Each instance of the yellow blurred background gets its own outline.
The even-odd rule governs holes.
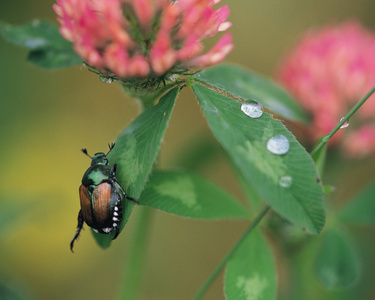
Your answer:
[[[109,249],[103,250],[97,246],[87,227],[76,244],[75,254],[70,253],[69,244],[74,234],[79,207],[78,190],[82,176],[90,162],[79,150],[86,147],[90,153],[105,151],[108,143],[114,141],[117,136],[139,113],[138,104],[126,96],[116,84],[102,84],[96,75],[79,66],[52,72],[39,69],[26,61],[26,51],[9,44],[0,38],[0,119],[1,125],[0,202],[16,206],[18,216],[10,226],[5,228],[0,241],[0,280],[43,300],[114,299],[120,285],[131,238],[134,221],[142,208],[136,207],[126,228]],[[305,1],[296,0],[223,1],[230,5],[235,48],[227,59],[271,77],[280,58],[309,27],[356,18],[369,28],[375,29],[375,2],[371,0],[327,0]],[[140,299],[173,300],[190,299],[247,226],[246,222],[189,220],[155,211],[147,254]],[[163,168],[178,168],[179,157],[195,140],[213,139],[191,91],[184,89],[177,102],[162,148],[160,164]],[[51,0],[0,0],[0,20],[13,24],[24,24],[37,18],[55,21]],[[337,166],[344,170],[349,186],[337,190],[337,198],[346,198],[364,185],[364,181],[373,176],[374,159]],[[234,174],[224,156],[220,156],[199,170],[205,176],[213,180],[238,197],[243,198]],[[375,292],[368,283],[368,269],[375,264],[371,258],[375,248],[374,241],[361,246],[361,253],[366,260],[364,270],[366,275],[356,290],[362,289],[361,297],[351,299],[375,299]],[[224,299],[222,282],[219,278],[204,299]],[[284,253],[278,253],[276,248],[280,284],[287,282],[288,271],[282,271]],[[340,185],[335,180],[335,170],[327,174],[330,184]],[[375,231],[368,228],[358,238],[359,242]],[[336,297],[340,297],[326,293],[326,297]]]

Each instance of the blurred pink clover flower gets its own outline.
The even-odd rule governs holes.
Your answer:
[[[306,33],[295,47],[285,58],[280,65],[277,76],[279,80],[312,116],[312,123],[307,130],[308,135],[315,140],[329,132],[352,107],[357,102],[375,85],[375,34],[365,29],[357,21],[350,21],[337,26],[328,26],[319,30],[312,30]],[[372,95],[350,121],[350,126],[346,129],[340,130],[332,139],[333,144],[341,144],[346,155],[351,156],[364,156],[375,152],[375,95]]]

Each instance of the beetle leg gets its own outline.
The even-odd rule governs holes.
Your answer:
[[[134,202],[138,204],[139,204],[139,201],[138,200],[127,195],[125,191],[116,179],[115,176],[112,180],[113,184],[115,184],[115,185],[122,194],[126,199]],[[116,168],[116,163],[114,166],[113,164],[112,171],[114,168],[114,172],[115,172]],[[112,173],[114,174],[116,173],[114,173]]]
[[[117,164],[114,164],[111,169],[111,174],[113,178],[115,178],[117,166]]]
[[[79,237],[80,231],[82,230],[83,226],[83,222],[84,222],[82,214],[82,212],[80,209],[78,216],[78,221],[77,230],[70,244],[70,248],[73,253],[74,253],[73,248],[75,240]]]
[[[114,219],[113,227],[114,227],[116,231],[114,236],[113,239],[113,240],[116,239],[119,234],[120,224],[120,223],[122,219],[122,206],[121,197],[119,196],[118,200],[115,206],[113,215],[115,220]]]
[[[137,204],[139,204],[139,201],[136,199],[129,196],[125,194],[125,198],[136,203]]]

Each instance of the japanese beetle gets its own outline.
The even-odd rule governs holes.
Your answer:
[[[86,149],[80,150],[85,154],[92,159],[90,166],[85,173],[82,179],[82,183],[79,189],[80,200],[81,208],[78,215],[78,221],[77,230],[70,244],[70,248],[73,253],[74,241],[78,238],[83,226],[84,222],[96,232],[104,234],[108,234],[116,230],[113,239],[116,239],[119,233],[120,222],[122,219],[122,207],[124,199],[127,199],[137,203],[139,202],[135,199],[128,196],[125,191],[116,179],[116,163],[111,167],[108,162],[107,156],[116,144],[109,144],[109,151],[105,154],[101,152],[97,153],[91,158]]]

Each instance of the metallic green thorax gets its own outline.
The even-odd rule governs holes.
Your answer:
[[[82,184],[87,187],[92,186],[92,185],[96,186],[108,180],[111,176],[111,168],[108,164],[108,160],[106,156],[106,154],[99,152],[101,153],[96,153],[92,158],[91,165],[87,170],[84,175],[82,179]]]
[[[102,183],[108,181],[108,180],[111,176],[111,167],[108,165],[104,165],[96,164],[88,168],[84,175],[82,179],[82,184],[87,187],[92,186],[92,185],[97,186]]]

